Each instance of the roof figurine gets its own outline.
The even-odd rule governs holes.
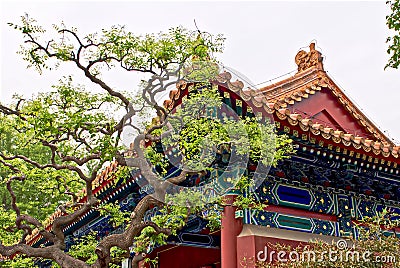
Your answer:
[[[311,51],[307,53],[306,51],[302,50],[298,52],[295,58],[295,62],[298,66],[298,73],[306,70],[312,67],[316,67],[318,70],[322,70],[323,72],[323,62],[322,64],[323,58],[321,52],[315,49],[315,43],[311,43],[309,47]]]

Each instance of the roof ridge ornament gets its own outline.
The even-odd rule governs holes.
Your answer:
[[[315,49],[315,44],[314,42],[310,44],[310,50],[307,54],[307,52],[303,50],[299,51],[295,57],[295,61],[298,66],[298,73],[306,70],[310,68],[315,67],[319,70],[323,71],[323,62],[322,64],[323,58],[322,53]]]

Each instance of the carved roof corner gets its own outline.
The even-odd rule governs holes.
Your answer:
[[[323,71],[323,58],[322,53],[315,49],[315,43],[311,43],[309,47],[311,51],[307,52],[303,50],[299,51],[295,57],[295,63],[297,64],[298,68],[298,73],[299,73],[314,67],[315,68],[319,70]]]

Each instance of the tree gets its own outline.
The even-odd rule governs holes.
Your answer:
[[[77,30],[63,25],[53,27],[59,36],[47,41],[43,40],[44,29],[25,16],[20,24],[9,24],[24,35],[25,44],[20,53],[27,62],[38,71],[51,70],[61,64],[71,63],[95,86],[102,89],[104,93],[93,93],[74,83],[71,75],[64,77],[50,92],[42,93],[29,100],[18,98],[10,105],[0,104],[0,115],[3,122],[0,133],[2,142],[0,152],[1,179],[10,198],[4,201],[1,220],[6,228],[0,233],[3,242],[0,246],[0,255],[11,258],[15,257],[48,259],[62,267],[111,267],[114,260],[126,254],[134,244],[136,254],[134,264],[143,259],[146,247],[150,244],[163,244],[168,236],[184,226],[189,216],[209,210],[207,218],[214,227],[219,215],[212,208],[214,204],[223,202],[222,198],[206,197],[198,190],[180,191],[179,185],[193,174],[205,177],[219,167],[212,157],[228,151],[231,167],[241,169],[236,163],[243,163],[247,168],[247,160],[267,166],[284,157],[292,151],[291,140],[284,136],[276,136],[272,124],[260,124],[258,118],[242,120],[231,120],[210,116],[221,109],[221,99],[210,83],[218,72],[217,64],[211,53],[222,51],[223,37],[199,32],[195,34],[181,27],[171,29],[166,33],[137,36],[122,27],[117,27],[80,37]],[[94,181],[102,169],[115,160],[118,164],[118,170],[112,175],[122,178],[130,176],[130,169],[139,169],[144,179],[143,185],[149,185],[151,189],[140,201],[131,213],[121,212],[118,206],[111,204],[101,204],[93,193]],[[62,229],[92,209],[111,216],[110,223],[124,226],[123,232],[106,236],[99,241],[90,235],[77,246],[67,249]],[[128,93],[114,89],[101,77],[105,70],[118,68],[129,73],[145,73],[148,78],[133,97]],[[160,94],[168,91],[178,83],[191,83],[194,90],[178,110],[169,111],[157,101]],[[27,245],[27,239],[35,230],[49,242],[48,246],[35,248]],[[233,189],[238,181],[242,191],[251,185],[248,178],[239,172],[230,184]],[[167,149],[179,148],[173,164],[157,148],[161,143]],[[160,206],[160,213],[149,221],[142,220],[145,213],[152,206]],[[130,149],[123,146],[124,133],[128,128],[135,132]],[[54,220],[51,231],[47,230],[44,223],[50,212],[56,210],[60,214]],[[164,173],[175,164],[179,172],[163,180]],[[250,195],[241,200],[241,204],[254,205]],[[145,118],[155,117],[151,122],[143,120],[143,113]]]

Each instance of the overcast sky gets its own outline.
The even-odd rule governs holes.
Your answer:
[[[18,22],[19,17],[27,13],[41,24],[49,27],[62,21],[69,26],[76,26],[82,34],[93,32],[118,24],[127,26],[129,30],[138,33],[158,32],[179,25],[195,30],[193,19],[202,31],[224,34],[227,39],[225,45],[225,52],[218,57],[225,65],[233,68],[243,74],[254,84],[259,84],[287,73],[296,69],[294,58],[299,49],[307,47],[311,41],[316,40],[318,49],[324,54],[324,66],[329,75],[362,110],[375,123],[400,145],[400,70],[383,70],[388,58],[385,41],[389,33],[385,24],[385,16],[390,12],[384,1],[336,1],[332,2],[322,1],[302,2],[298,1],[278,2],[267,1],[249,2],[178,2],[94,1],[70,1],[66,2],[42,1],[3,1],[1,3],[1,77],[0,102],[8,102],[14,93],[23,94],[29,97],[35,92],[48,90],[62,75],[66,75],[69,69],[61,69],[55,74],[47,72],[40,76],[32,69],[25,69],[26,65],[16,53],[22,40],[18,32],[7,26],[6,22]],[[113,84],[129,90],[135,87],[133,79],[115,74]]]

